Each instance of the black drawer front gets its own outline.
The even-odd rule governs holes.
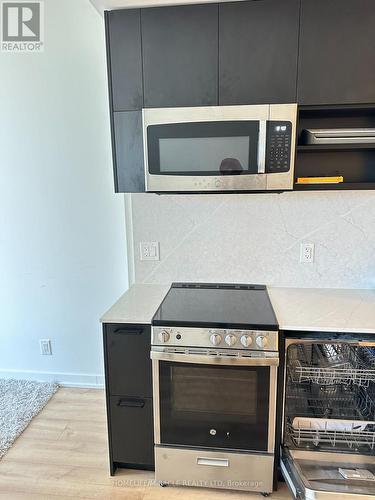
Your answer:
[[[124,324],[116,324],[110,325],[106,324],[107,371],[107,385],[110,395],[121,395],[141,397],[152,397],[152,382],[150,353],[151,331],[150,325]]]
[[[112,457],[114,462],[118,462],[126,464],[152,466],[154,465],[154,446],[153,421],[152,398],[132,398],[119,396],[110,398],[111,427],[112,439]]]

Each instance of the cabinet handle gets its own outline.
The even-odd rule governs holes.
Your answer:
[[[117,328],[119,329],[115,329],[114,332],[116,334],[135,335],[140,335],[142,334],[144,330],[143,328],[137,329],[133,329]]]
[[[117,406],[124,407],[136,407],[143,408],[145,405],[145,401],[141,399],[134,399],[129,398],[125,399],[119,399]]]

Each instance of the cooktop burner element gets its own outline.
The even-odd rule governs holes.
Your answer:
[[[278,324],[265,286],[261,285],[235,284],[174,283],[173,283],[151,322],[155,326],[175,326],[221,328],[236,328],[266,330],[278,330]]]

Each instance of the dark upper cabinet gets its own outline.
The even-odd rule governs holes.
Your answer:
[[[142,111],[127,111],[125,112],[117,112],[113,113],[113,126],[114,158],[115,192],[145,192],[145,182],[143,152]]]
[[[107,11],[105,15],[115,190],[119,192],[145,192],[142,121],[142,108],[254,104],[298,102],[303,105],[335,105],[375,103],[375,0],[253,0],[214,4],[199,4]],[[362,153],[361,158],[366,160],[370,153]],[[310,160],[304,152],[306,164]]]
[[[298,47],[299,16],[300,0],[264,0],[258,1],[237,2],[219,5],[219,104],[224,105],[235,104],[280,103],[296,102],[296,90]]]
[[[302,0],[298,81],[298,96],[300,104],[328,104],[371,103],[375,102],[375,4],[374,0]]]
[[[142,109],[143,105],[142,72],[141,36],[140,19],[140,9],[134,10],[121,10],[106,12],[107,48],[107,57],[109,68],[110,85],[112,92],[112,103],[114,111],[137,110]]]
[[[217,105],[218,101],[217,91],[218,65],[218,7],[215,3],[208,5],[197,5],[142,9],[141,14],[144,90],[144,107],[167,107]]]

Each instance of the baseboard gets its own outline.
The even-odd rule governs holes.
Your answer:
[[[90,388],[104,388],[104,375],[92,374],[71,373],[57,372],[47,372],[27,370],[12,370],[0,369],[0,378],[10,378],[31,380],[49,382],[57,382],[60,386],[65,387]]]

